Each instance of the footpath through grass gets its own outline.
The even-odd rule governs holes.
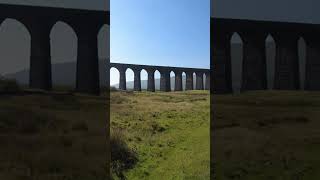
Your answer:
[[[210,179],[210,155],[209,122],[210,112],[209,91],[195,91],[191,92],[173,92],[165,93],[155,92],[157,93],[142,92],[138,93],[134,92],[111,92],[111,131],[121,131],[128,146],[137,152],[138,162],[134,167],[124,173],[126,178],[132,180],[141,180],[145,179],[160,180],[183,180],[187,179],[198,180],[206,180]]]
[[[320,158],[319,154],[320,150],[320,92],[260,91],[262,92],[249,92],[237,95],[214,95],[215,103],[214,137],[211,141],[214,145],[215,175],[217,180],[227,180],[231,179],[244,180],[320,180]]]

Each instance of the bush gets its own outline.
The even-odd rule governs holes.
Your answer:
[[[84,121],[80,121],[75,123],[72,125],[72,130],[77,131],[83,131],[87,132],[89,129],[89,128],[86,122]]]
[[[111,132],[110,142],[111,148],[111,163],[112,173],[119,177],[118,178],[122,179],[126,179],[124,175],[123,176],[123,172],[134,167],[138,160],[137,155],[134,150],[128,147],[125,141],[124,135],[123,134],[121,130],[117,129]]]
[[[0,76],[0,93],[17,93],[21,91],[21,89],[16,80],[11,79],[7,79],[2,76]]]
[[[110,92],[115,92],[119,90],[115,87],[113,86],[112,86],[110,86]]]

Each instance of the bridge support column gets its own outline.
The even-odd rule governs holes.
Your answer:
[[[141,73],[140,75],[141,71],[140,69],[136,69],[138,70],[134,70],[134,91],[141,91]]]
[[[213,34],[213,36],[211,36],[211,65],[210,65],[213,73],[212,82],[212,91],[215,93],[231,93],[232,91],[232,76],[231,63],[230,38],[230,34],[227,32],[221,31],[216,28],[214,24],[211,24],[211,34]]]
[[[246,33],[242,33],[243,41],[243,61],[242,78],[242,82],[241,91],[252,90],[262,90],[267,89],[267,72],[266,65],[265,42],[265,35],[263,34],[257,34],[254,32],[248,32]]]
[[[166,70],[161,70],[160,87],[160,91],[168,92],[171,91],[170,78],[170,72]]]
[[[201,72],[197,72],[196,75],[196,90],[204,90],[203,85],[203,73]]]
[[[205,90],[210,90],[210,80],[211,82],[210,77],[210,72],[206,73],[205,72],[206,77]]]
[[[186,90],[193,90],[193,72],[186,72]]]
[[[97,36],[98,31],[92,30],[86,26],[76,27],[78,38],[78,57],[77,61],[76,84],[76,91],[84,93],[95,94],[100,94],[99,71],[98,53]]]
[[[50,42],[50,34],[51,26],[44,23],[34,22],[29,22],[27,25],[29,31],[31,35],[31,49],[29,83],[30,88],[48,90],[52,90],[52,82],[51,65]]]
[[[275,89],[284,90],[296,90],[300,88],[299,67],[298,49],[297,46],[298,36],[294,35],[291,35],[287,33],[281,33],[277,35],[275,40],[277,45],[276,51],[275,74],[275,78],[274,87]]]
[[[119,89],[122,90],[127,90],[126,85],[126,68],[118,68],[119,74]]]
[[[155,70],[147,70],[148,76],[148,82],[147,87],[148,85],[147,89],[148,91],[155,92],[155,83],[154,74]]]
[[[320,35],[315,35],[306,40],[306,44],[307,48],[306,61],[305,82],[305,90],[314,91],[319,91],[320,89],[320,78],[319,80],[320,74],[320,37],[316,37]]]
[[[182,85],[182,72],[180,71],[175,71],[175,91],[182,91],[183,90]]]

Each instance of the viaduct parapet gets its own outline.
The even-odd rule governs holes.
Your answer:
[[[31,37],[30,77],[29,84],[31,88],[49,90],[52,88],[51,62],[50,43],[50,31],[57,22],[61,21],[69,25],[75,32],[78,38],[76,85],[76,91],[93,94],[100,94],[99,79],[98,56],[98,44],[97,37],[99,32],[103,25],[110,25],[110,11],[102,11],[59,8],[19,5],[0,4],[0,23],[1,23],[8,18],[14,19],[22,23],[27,29]]]
[[[210,90],[210,69],[187,68],[181,67],[157,66],[130,64],[114,63],[110,63],[110,68],[116,68],[119,72],[120,77],[119,80],[119,89],[123,90],[127,90],[126,83],[126,73],[127,69],[131,69],[134,73],[134,91],[141,91],[141,71],[144,70],[147,72],[148,76],[147,90],[154,92],[155,90],[155,80],[154,76],[156,71],[160,71],[160,91],[164,91],[167,92],[173,89],[176,91],[183,91],[182,74],[185,73],[186,75],[186,85],[185,90],[194,90],[193,79],[193,74],[196,73],[196,90]],[[172,71],[175,75],[175,88],[171,87],[171,82],[170,74]],[[206,81],[203,80],[204,74],[206,78]]]
[[[298,46],[298,40],[302,37],[306,43],[306,59],[305,90],[320,90],[320,25],[295,23],[261,21],[215,18],[211,18],[211,69],[213,74],[212,83],[212,92],[217,93],[228,93],[232,92],[231,50],[230,40],[233,34],[238,32],[243,42],[243,51],[242,82],[241,91],[252,90],[262,90],[267,89],[266,54],[265,42],[268,35],[272,36],[276,45],[275,70],[274,83],[274,89],[283,90],[296,90],[300,88]]]

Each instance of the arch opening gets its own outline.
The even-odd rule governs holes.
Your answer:
[[[171,88],[170,87],[171,91],[173,91],[175,90],[175,76],[176,76],[174,71],[170,71],[170,80],[169,78],[170,82],[170,86]]]
[[[196,90],[196,84],[197,76],[195,72],[192,73],[193,77],[193,90]]]
[[[142,69],[140,73],[141,87],[142,90],[147,90],[148,84],[148,74],[146,70],[144,69]]]
[[[186,73],[184,72],[182,72],[182,88],[184,92],[186,89]]]
[[[108,67],[108,63],[110,63],[110,26],[108,25],[104,25],[100,30],[98,34],[98,49],[99,67],[99,77],[100,85],[102,88],[106,86],[107,86],[109,77],[108,78],[109,70],[107,67]]]
[[[134,88],[134,72],[131,68],[127,68],[126,73],[125,71],[126,77],[126,86],[127,90],[133,90]]]
[[[236,32],[232,35],[232,36],[230,40],[231,52],[231,62],[232,80],[232,86],[233,92],[240,92],[242,80],[242,71],[243,53],[243,41],[240,35]]]
[[[74,30],[71,26],[64,22],[59,21],[52,27],[50,35],[51,43],[50,41],[51,47],[51,56],[52,78],[52,83],[53,89],[74,89],[76,85],[76,77],[77,51],[77,47],[78,39],[76,34]]]
[[[158,91],[160,90],[160,79],[161,75],[159,71],[157,69],[154,74],[155,84],[155,90]]]
[[[265,47],[266,59],[267,75],[268,89],[273,89],[274,80],[275,72],[275,67],[276,49],[276,44],[274,38],[269,34],[265,40]]]
[[[118,90],[119,86],[120,73],[118,69],[114,67],[113,66],[110,70],[110,86],[113,87],[117,88]]]
[[[1,60],[2,64],[0,66],[0,76],[4,76],[6,78],[10,79],[14,79],[22,86],[27,87],[29,84],[30,59],[31,43],[31,36],[29,31],[25,25],[19,21],[15,19],[7,18],[1,23],[0,32],[0,52],[2,55],[3,59]]]

